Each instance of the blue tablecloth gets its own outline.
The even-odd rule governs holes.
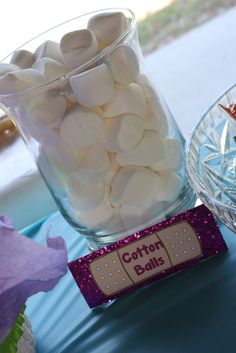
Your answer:
[[[227,253],[196,265],[191,268],[136,292],[105,306],[90,311],[69,271],[51,293],[40,293],[28,300],[27,305],[27,312],[32,323],[33,331],[37,341],[37,353],[174,353],[236,353],[236,235],[223,226],[219,225],[229,248]],[[62,235],[67,243],[70,261],[88,253],[85,240],[76,233],[63,219],[60,214],[56,213],[47,219],[27,229],[24,233],[40,242],[45,242],[45,234],[50,224],[52,235]]]

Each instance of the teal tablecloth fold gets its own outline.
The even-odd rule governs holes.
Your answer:
[[[34,334],[37,341],[36,349],[38,353],[171,353],[236,353],[235,339],[236,335],[236,235],[220,224],[220,228],[229,248],[227,253],[196,265],[172,277],[168,278],[105,306],[90,310],[82,296],[69,271],[51,293],[35,295],[27,303],[27,314],[31,320]],[[51,235],[62,235],[67,243],[70,261],[88,253],[85,240],[80,236],[56,213],[43,222],[26,230],[25,234],[39,241],[44,241],[45,235],[49,225]]]

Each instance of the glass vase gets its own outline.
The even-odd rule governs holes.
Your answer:
[[[184,140],[164,100],[151,83],[145,72],[145,67],[139,44],[136,22],[132,11],[125,9],[107,9],[84,15],[66,22],[46,32],[30,41],[3,61],[21,65],[21,69],[0,77],[0,102],[9,109],[26,144],[33,154],[39,170],[59,208],[62,215],[80,234],[87,237],[88,245],[91,250],[102,247],[136,231],[143,229],[162,220],[192,207],[195,202],[195,196],[188,183],[184,166]],[[75,42],[76,36],[82,43],[80,47]],[[7,83],[3,89],[1,83],[3,78]]]

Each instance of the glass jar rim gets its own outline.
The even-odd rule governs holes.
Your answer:
[[[67,74],[64,75],[52,80],[34,87],[25,89],[10,93],[4,94],[0,94],[0,99],[10,100],[11,101],[16,98],[21,98],[42,92],[45,88],[50,89],[50,87],[55,88],[55,84],[61,81],[68,79],[72,76],[81,72],[87,67],[92,65],[103,58],[108,54],[114,50],[124,39],[128,37],[135,25],[135,14],[131,9],[127,8],[104,8],[106,9],[97,10],[86,13],[75,17],[56,25],[32,38],[13,51],[0,61],[0,63],[4,63],[5,60],[13,55],[17,51],[22,49],[25,45],[30,43],[49,32],[70,22],[84,18],[90,15],[96,15],[104,13],[113,12],[129,12],[131,20],[126,28],[114,42],[105,48],[99,53],[75,69],[70,70]]]

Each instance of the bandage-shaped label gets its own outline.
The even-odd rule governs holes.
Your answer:
[[[90,307],[93,307],[132,291],[136,288],[152,282],[155,279],[162,278],[174,272],[189,266],[201,260],[220,253],[228,249],[222,237],[211,213],[205,206],[200,206],[145,230],[134,234],[109,246],[70,263],[69,267],[75,279]]]

